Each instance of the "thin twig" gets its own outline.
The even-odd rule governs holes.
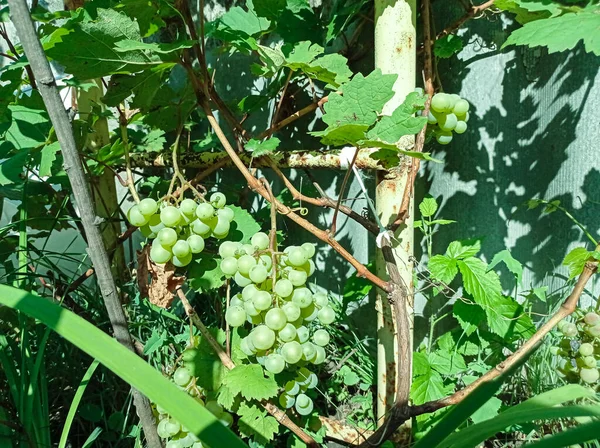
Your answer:
[[[450,34],[454,32],[464,25],[467,21],[475,17],[485,10],[491,7],[495,2],[495,0],[489,0],[484,3],[476,6],[474,4],[465,14],[450,25],[441,31],[436,35],[435,40],[437,40]]]
[[[346,172],[341,186],[340,191],[334,212],[330,229],[330,233],[334,236],[336,232],[337,218],[341,203],[346,190],[346,186],[355,163],[358,155],[358,148],[355,148],[355,152],[351,162]]]
[[[230,341],[231,335],[231,329],[226,319],[225,323],[226,329],[226,352],[228,356],[231,356],[231,345]],[[226,313],[230,306],[231,292],[231,287],[230,280],[229,277],[226,281]]]
[[[129,150],[128,129],[128,122],[125,110],[124,104],[122,110],[121,107],[117,107],[119,115],[119,125],[121,133],[121,137],[123,144],[124,148],[124,152],[126,173],[126,183],[132,197],[136,203],[136,204],[140,202],[140,199],[135,187],[135,185],[131,168],[131,163]]]
[[[290,69],[289,73],[286,79],[285,83],[283,87],[282,93],[272,117],[271,122],[271,126],[277,122],[277,119],[287,91],[288,86],[292,76],[293,76],[294,70]]]
[[[181,288],[177,288],[177,294],[181,301],[187,316],[213,349],[225,367],[230,370],[236,368],[235,364],[222,347],[214,338],[205,326],[187,299],[184,292]],[[264,400],[261,404],[269,414],[276,418],[277,421],[289,429],[305,443],[312,447],[318,447],[316,441],[293,422],[287,415],[287,414],[268,401]]]
[[[268,129],[258,136],[258,139],[263,139],[268,137],[279,130],[287,126],[298,119],[307,114],[315,110],[320,107],[328,101],[327,95],[317,102],[314,102],[303,108],[279,122],[274,124]]]
[[[19,61],[18,60],[20,56],[12,42],[9,37],[4,23],[2,23],[0,27],[0,34],[3,38],[7,44],[10,50],[16,58],[15,61]],[[25,68],[32,89],[37,89],[36,79],[33,71],[30,65],[26,65]]]
[[[271,199],[270,222],[271,226],[269,236],[269,248],[271,253],[272,269],[272,282],[273,286],[276,284],[277,272],[277,209],[273,204],[275,200],[275,197],[269,184],[267,180],[264,177],[260,179],[263,184],[268,191],[269,195]]]

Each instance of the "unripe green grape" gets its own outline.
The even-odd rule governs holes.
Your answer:
[[[195,254],[201,253],[204,250],[205,246],[205,242],[203,238],[201,236],[197,235],[190,235],[186,240],[189,246],[192,253]]]
[[[227,220],[220,217],[218,217],[217,222],[212,231],[214,236],[220,239],[225,238],[228,234],[230,230],[230,222]]]
[[[259,284],[263,282],[267,279],[268,273],[266,269],[263,265],[255,265],[250,269],[249,274],[249,278],[255,283]]]
[[[579,348],[579,353],[583,356],[589,356],[593,355],[594,351],[594,348],[592,344],[588,343],[582,343]]]
[[[565,325],[569,322],[563,319],[564,320],[559,321],[559,323],[557,325],[557,329],[560,331],[562,331],[562,329],[564,326]]]
[[[245,254],[253,256],[254,255],[256,251],[254,247],[250,244],[243,244],[241,248],[241,249]]]
[[[439,144],[443,145],[447,145],[451,142],[453,137],[451,132],[444,132],[442,131],[437,134],[436,135],[436,140]]]
[[[209,203],[199,203],[195,211],[197,218],[205,222],[212,220],[215,215],[215,211],[213,206]]]
[[[597,368],[582,368],[579,373],[579,375],[582,381],[589,384],[596,383],[600,377],[600,374]]]
[[[145,225],[138,228],[142,234],[145,238],[149,238],[151,239],[156,238],[157,234],[154,232],[152,230],[148,224]]]
[[[274,331],[265,325],[260,325],[255,327],[250,334],[253,343],[256,348],[260,350],[267,350],[271,348],[275,342],[275,338],[276,336]]]
[[[265,319],[265,323],[269,328],[273,330],[278,331],[284,328],[287,323],[287,319],[285,313],[279,308],[273,308],[266,312]]]
[[[141,227],[147,224],[149,220],[149,216],[145,216],[139,209],[138,205],[134,205],[128,210],[127,215],[129,221],[132,225],[137,227]]]
[[[309,259],[307,263],[301,267],[306,272],[308,276],[312,276],[314,273],[316,269],[316,266],[313,260]]]
[[[272,260],[271,255],[267,254],[261,254],[258,260],[258,264],[262,265],[263,266],[268,270],[266,271],[270,271],[272,267]]]
[[[467,131],[467,126],[466,122],[462,121],[458,121],[454,129],[454,132],[457,134],[462,134]]]
[[[255,352],[251,350],[248,344],[248,338],[246,337],[240,341],[240,348],[245,355],[246,353],[246,356],[253,356]]]
[[[187,198],[186,197],[179,205],[180,212],[184,215],[190,217],[194,217],[195,215],[196,209],[198,205],[194,200]]]
[[[226,198],[224,194],[220,192],[213,192],[210,197],[210,201],[213,206],[218,209],[222,209],[226,204]]]
[[[242,293],[242,299],[245,301],[253,300],[252,299],[260,290],[253,284],[251,284],[243,288]]]
[[[268,309],[272,306],[272,298],[271,294],[266,291],[258,291],[251,300],[257,310],[264,311]]]
[[[263,321],[263,317],[262,313],[259,312],[259,314],[255,316],[248,316],[248,322],[254,326],[256,326],[264,323]]]
[[[172,418],[170,418],[166,419],[167,423],[165,425],[165,429],[168,434],[169,434],[168,437],[171,437],[175,435],[181,430],[181,426],[177,421]]]
[[[246,321],[247,316],[245,309],[240,306],[230,305],[225,314],[225,318],[228,324],[232,327],[238,327],[243,325]]]
[[[252,317],[259,316],[259,315],[261,311],[257,309],[254,305],[252,301],[247,301],[245,302],[244,303],[244,309],[248,316]]]
[[[258,232],[252,236],[251,241],[252,246],[256,247],[259,250],[266,250],[269,246],[269,237],[266,233],[262,232]]]
[[[450,101],[445,94],[442,93],[438,93],[433,96],[431,102],[431,108],[435,111],[440,112],[444,112],[449,106],[450,105]]]
[[[588,326],[585,330],[587,334],[593,337],[600,337],[600,325],[595,325],[593,326]]]
[[[224,426],[229,427],[233,424],[233,417],[230,413],[226,412],[223,412],[220,417],[219,420]]]
[[[284,389],[286,394],[293,396],[297,395],[300,391],[300,387],[298,383],[297,382],[293,380],[289,380],[285,385]]]
[[[252,281],[248,278],[244,276],[243,276],[239,271],[234,274],[233,278],[236,284],[242,288],[252,283]]]
[[[307,361],[311,361],[315,358],[316,354],[316,350],[314,345],[310,342],[306,342],[302,344],[303,352],[303,358]]]
[[[562,350],[560,347],[556,346],[551,346],[549,350],[552,355],[557,356],[561,354],[562,354]]]
[[[191,374],[189,370],[184,367],[180,367],[174,372],[173,377],[173,381],[178,385],[183,387],[187,385],[188,385],[191,380]]]
[[[170,433],[166,428],[167,423],[168,425],[168,419],[165,418],[161,420],[160,421],[157,426],[157,433],[162,439],[166,439],[170,437]]]
[[[301,311],[300,307],[296,304],[292,302],[288,302],[288,303],[283,304],[282,309],[285,314],[287,318],[288,322],[293,322],[297,320],[301,317]]]
[[[275,294],[283,298],[289,297],[292,294],[293,290],[293,286],[291,282],[287,279],[279,279],[275,285],[274,290]]]
[[[173,206],[166,206],[161,210],[160,215],[161,220],[166,227],[171,227],[171,228],[176,226],[180,223],[181,219],[181,215],[180,210]]]
[[[593,312],[589,312],[584,316],[584,320],[586,324],[593,326],[599,323],[600,321],[600,316],[597,314]]]
[[[318,316],[318,313],[319,309],[312,303],[307,307],[303,308],[301,311],[301,315],[305,321],[310,322],[314,321]]]
[[[172,254],[168,249],[164,247],[158,242],[154,242],[151,247],[150,253],[150,257],[154,263],[161,264],[166,263],[171,260]]]
[[[315,244],[306,242],[307,243],[304,243],[300,246],[305,252],[308,258],[312,258],[315,254],[316,251]]]
[[[137,205],[140,212],[145,216],[150,216],[154,214],[155,214],[158,209],[158,204],[154,199],[150,198],[146,198],[142,200]]]
[[[230,306],[239,306],[243,308],[244,304],[244,303],[241,298],[241,293],[240,295],[239,293],[230,298],[232,299],[230,301]]]
[[[308,256],[305,250],[301,247],[293,247],[289,252],[287,257],[290,265],[297,267],[304,265],[308,260]]]
[[[307,327],[303,326],[301,326],[297,328],[297,337],[298,341],[302,344],[308,341],[310,337],[310,333]]]
[[[189,226],[194,234],[198,235],[204,238],[206,238],[211,235],[212,230],[208,225],[199,219],[196,219],[191,222]]]
[[[314,343],[318,345],[323,347],[329,344],[330,340],[330,336],[328,332],[327,331],[323,329],[318,329],[313,335],[313,339]]]
[[[245,276],[248,276],[251,268],[257,265],[256,260],[253,256],[249,255],[242,255],[238,260],[238,268],[239,272]]]
[[[306,283],[308,275],[304,270],[296,269],[291,269],[288,271],[288,279],[291,283],[294,286],[298,287],[303,285]]]
[[[310,414],[313,410],[313,402],[307,395],[303,394],[299,394],[296,398],[295,408],[298,414],[305,416]]]
[[[427,118],[428,124],[432,125],[437,124],[437,118],[433,114],[430,110]]]
[[[453,108],[453,112],[456,114],[466,114],[469,110],[470,106],[468,102],[463,99],[459,99],[456,103]]]
[[[582,360],[586,367],[591,368],[595,368],[597,364],[597,362],[594,356],[584,356]]]
[[[320,308],[321,308],[328,305],[329,301],[329,300],[326,294],[321,292],[316,292],[318,293],[313,294],[313,300],[316,306]]]
[[[160,218],[160,214],[156,213],[149,217],[148,224],[147,224],[154,233],[158,233],[161,229],[165,227]]]
[[[220,268],[223,273],[228,277],[229,277],[233,276],[238,273],[237,259],[233,257],[227,257],[222,260],[220,264]]]
[[[162,246],[167,247],[172,247],[178,240],[178,236],[176,231],[172,228],[166,227],[159,231],[157,235],[157,240]]]
[[[304,288],[298,288],[293,291],[292,296],[292,302],[296,304],[301,308],[305,308],[312,304],[313,300],[312,299],[312,295],[311,291],[307,288],[303,287]]]
[[[284,370],[285,366],[285,360],[280,354],[272,353],[267,356],[264,364],[266,369],[270,372],[276,374],[280,373]]]
[[[290,342],[294,340],[296,338],[297,332],[296,328],[292,324],[288,323],[279,331],[278,335],[279,339],[283,342]]]
[[[309,382],[307,386],[308,389],[315,389],[318,384],[318,378],[316,374],[315,373],[311,373],[308,378]]]
[[[178,257],[174,255],[173,256],[171,260],[172,264],[177,267],[184,267],[191,263],[191,262],[193,258],[191,252],[186,256],[184,257]]]
[[[240,247],[240,244],[236,242],[229,241],[225,241],[221,243],[220,244],[218,251],[219,254],[222,258],[235,257],[236,253]]]
[[[283,409],[289,409],[293,407],[295,403],[295,397],[289,395],[285,393],[284,393],[279,396],[279,403]]]
[[[186,241],[182,240],[179,240],[173,245],[172,250],[173,255],[180,259],[185,259],[189,255],[191,254],[191,250],[189,245]]]
[[[573,337],[577,335],[578,331],[576,325],[568,322],[562,326],[561,332],[567,337]]]
[[[216,401],[207,401],[204,407],[216,417],[219,418],[223,413],[223,407]]]
[[[452,93],[454,94],[447,94],[448,97],[450,101],[449,111],[450,110],[457,104],[457,102],[461,100],[461,99],[460,95],[456,94]]]
[[[452,113],[445,116],[444,120],[439,122],[439,126],[442,131],[450,131],[454,130],[458,122],[458,120],[455,114]]]
[[[227,221],[231,223],[234,220],[235,214],[234,210],[228,207],[225,207],[221,209],[218,209],[216,213],[218,217]]]
[[[314,360],[313,361],[314,365],[322,364],[326,359],[326,353],[324,348],[320,346],[315,346],[316,351],[316,355]]]
[[[335,321],[335,312],[331,307],[327,306],[324,307],[320,309],[318,313],[318,318],[320,322],[324,325],[329,325]]]
[[[293,341],[284,343],[281,349],[281,354],[286,362],[289,364],[295,364],[301,360],[303,353],[301,344],[296,341]]]

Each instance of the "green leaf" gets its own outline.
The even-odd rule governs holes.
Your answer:
[[[147,110],[151,108],[161,88],[168,77],[170,71],[174,64],[166,63],[159,66],[134,75],[116,75],[112,76],[109,82],[107,90],[103,98],[103,102],[107,105],[113,107],[117,106],[131,95],[135,94],[130,107]]]
[[[253,5],[257,15],[260,17],[264,17],[268,19],[274,19],[278,18],[286,7],[287,1],[285,0],[253,0]]]
[[[147,340],[143,350],[143,354],[147,356],[153,353],[159,349],[163,346],[166,340],[166,330],[160,333],[154,328],[151,335]]]
[[[460,51],[463,47],[463,43],[462,39],[454,34],[450,34],[439,39],[435,40],[434,47],[434,53],[436,57],[441,58],[449,58]]]
[[[497,253],[493,258],[487,269],[491,269],[495,266],[501,262],[505,263],[510,272],[514,274],[516,278],[518,283],[521,284],[522,282],[523,267],[521,263],[513,257],[509,250],[505,249]]]
[[[277,395],[279,387],[273,377],[265,377],[262,366],[255,364],[239,365],[226,373],[223,379],[223,383],[231,392],[235,396],[241,394],[246,400],[255,399],[260,401],[271,398]]]
[[[39,170],[39,176],[43,177],[52,175],[52,166],[56,158],[56,153],[60,151],[60,145],[57,141],[43,147],[41,153],[41,158]]]
[[[462,259],[466,258],[473,257],[481,250],[481,242],[478,240],[467,240],[463,241],[454,241],[450,243],[446,251],[446,256],[456,259]]]
[[[319,45],[307,41],[298,42],[294,47],[286,46],[283,49],[285,57],[285,63],[284,65],[295,71],[301,71],[311,78],[319,80],[326,83],[331,87],[336,88],[348,81],[352,75],[352,71],[348,68],[347,59],[343,56],[336,53],[323,55],[324,48]]]
[[[279,147],[280,141],[277,137],[272,137],[268,139],[261,142],[261,141],[254,139],[250,139],[246,145],[245,144],[245,149],[250,152],[251,152],[253,157],[259,157],[271,154]]]
[[[397,143],[402,136],[416,134],[422,129],[427,121],[426,117],[413,115],[424,107],[425,99],[425,95],[415,92],[411,92],[400,106],[394,110],[391,116],[382,116],[372,129],[367,132],[367,139],[373,141],[380,141],[388,143]]]
[[[466,370],[466,365],[464,359],[460,354],[453,352],[442,350],[438,350],[429,354],[428,359],[429,363],[434,370],[443,375],[454,375]]]
[[[585,51],[600,56],[600,30],[599,21],[600,9],[595,6],[574,12],[526,23],[523,27],[512,32],[502,48],[512,45],[525,45],[531,47],[543,46],[547,47],[549,53],[571,50],[583,39]]]
[[[115,43],[115,51],[124,53],[138,50],[141,51],[148,51],[160,54],[167,54],[179,51],[183,49],[192,48],[194,41],[188,40],[166,43],[148,43],[137,40],[124,39]]]
[[[444,255],[434,255],[428,262],[428,268],[433,278],[442,282],[445,284],[448,284],[454,279],[458,272],[457,264],[455,260]]]
[[[562,264],[569,267],[569,277],[570,279],[574,278],[582,273],[585,267],[585,264],[590,257],[591,257],[591,253],[583,247],[577,247],[569,252],[565,257]]]
[[[234,212],[234,217],[230,231],[226,240],[237,241],[243,244],[248,243],[254,234],[261,230],[260,226],[251,214],[244,209],[238,206],[228,205]]]
[[[318,56],[324,53],[324,48],[317,44],[308,41],[297,42],[292,48],[284,48],[283,50],[285,57],[285,66],[286,66],[293,70],[301,70],[308,65]]]
[[[431,367],[426,355],[420,352],[413,352],[413,376],[416,377],[422,375],[429,375],[431,371]]]
[[[528,338],[535,333],[535,327],[529,315],[524,310],[522,306],[513,299],[509,297],[505,297],[501,296],[500,300],[493,306],[485,309],[489,326],[491,331],[506,339],[523,338]]]
[[[137,50],[125,52],[116,51],[116,42],[122,40],[141,40],[138,24],[126,15],[111,9],[98,9],[98,18],[94,21],[74,22],[72,31],[60,37],[60,41],[47,51],[47,55],[65,67],[65,71],[81,79],[91,79],[119,73],[135,73],[161,63],[161,61],[151,57],[142,51]]]
[[[34,109],[20,105],[9,105],[8,108],[12,117],[10,126],[3,137],[5,141],[12,144],[17,149],[34,148],[40,146],[46,142],[51,126],[46,110]]]
[[[486,318],[486,313],[478,304],[468,304],[461,300],[457,300],[453,306],[453,315],[457,320],[467,336],[473,333]]]
[[[575,446],[580,443],[596,441],[600,430],[600,422],[597,420],[577,426],[558,433],[547,436],[540,440],[526,445],[527,448],[562,448],[568,446]],[[582,410],[583,415],[595,415],[596,408],[589,406],[585,408],[590,408],[588,413]],[[574,416],[574,412],[568,410],[560,414],[568,416]],[[573,408],[581,408],[579,407],[570,407]]]
[[[20,182],[23,180],[22,176],[24,169],[29,157],[29,152],[25,150],[21,150],[16,154],[0,163],[0,186],[2,186]]]
[[[502,290],[499,278],[495,272],[487,270],[487,266],[482,260],[471,257],[457,262],[460,271],[462,275],[465,289],[468,293],[472,295],[475,301],[485,309],[493,307],[502,301]]]
[[[438,209],[438,205],[436,199],[429,195],[427,195],[421,202],[419,205],[419,209],[423,217],[430,217],[434,215]]]
[[[531,21],[550,17],[561,13],[561,5],[553,1],[541,0],[496,0],[494,6],[509,12],[516,14],[516,19],[521,25]]]
[[[217,391],[221,386],[223,377],[225,373],[225,368],[219,358],[208,343],[202,338],[197,347],[186,349],[183,353],[183,361],[184,365],[196,379],[198,385],[210,391]],[[221,330],[217,330],[210,328],[209,330],[213,336],[219,342],[225,338],[225,333]]]
[[[196,435],[206,444],[214,446],[243,447],[244,445],[230,430],[225,427],[207,410],[151,366],[138,356],[111,337],[72,312],[38,296],[4,285],[0,285],[0,304],[18,310],[43,323],[90,356],[98,360],[106,367],[154,402],[160,404],[170,415]]]
[[[346,365],[345,365],[339,370],[338,374],[342,376],[344,384],[347,386],[353,386],[359,383],[360,382],[360,378],[351,368]]]
[[[204,292],[218,288],[224,284],[224,275],[220,268],[217,258],[209,254],[202,254],[201,258],[193,260],[188,269],[188,278],[190,287],[199,292]]]
[[[217,398],[217,402],[222,405],[225,409],[232,410],[234,406],[236,395],[232,393],[230,389],[226,385],[222,385],[219,389]]]
[[[420,375],[413,379],[411,387],[410,397],[415,405],[422,404],[426,402],[442,398],[446,395],[448,388],[444,384],[441,375],[437,372],[431,369],[428,374]]]
[[[491,397],[486,403],[472,414],[470,418],[475,423],[488,420],[498,415],[498,412],[502,404],[502,402],[499,398],[495,397]]]
[[[432,225],[447,225],[452,224],[457,222],[455,220],[441,219],[435,219],[437,220],[433,220],[429,223]]]
[[[240,418],[238,422],[238,426],[241,434],[248,437],[252,436],[256,441],[264,445],[273,440],[274,436],[279,430],[279,424],[275,418],[267,414],[265,410],[255,405],[249,405],[246,403],[242,402],[237,411]]]
[[[131,18],[137,20],[142,37],[147,37],[157,32],[158,30],[166,25],[161,17],[160,8],[163,2],[159,0],[123,0],[114,7],[118,10],[121,10]]]

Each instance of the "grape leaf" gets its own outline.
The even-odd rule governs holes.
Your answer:
[[[490,330],[505,339],[522,338],[530,338],[535,332],[535,327],[529,315],[525,313],[524,308],[512,298],[503,296],[497,301],[493,307],[486,309],[487,321]]]
[[[468,304],[461,300],[457,300],[453,306],[453,315],[457,320],[467,336],[473,333],[486,318],[486,314],[482,308],[476,304]]]
[[[495,397],[491,397],[490,399],[472,414],[471,413],[470,419],[475,423],[476,423],[490,419],[496,416],[502,404],[502,402],[499,398]]]
[[[0,162],[0,186],[4,186],[10,184],[23,181],[21,175],[28,160],[29,154],[28,150],[21,150],[11,157]]]
[[[338,53],[323,55],[324,49],[319,45],[307,41],[298,42],[293,48],[289,46],[282,48],[286,59],[284,65],[293,70],[300,70],[311,78],[319,80],[328,84],[328,87],[336,88],[345,83],[350,79],[352,72],[348,67],[346,58]]]
[[[429,354],[428,359],[430,366],[439,373],[445,375],[454,375],[466,370],[466,365],[463,357],[459,354],[453,351],[437,350]]]
[[[586,261],[591,257],[591,253],[583,247],[577,247],[570,251],[565,257],[562,264],[569,267],[569,278],[571,279],[581,274],[585,266]]]
[[[463,278],[463,283],[466,291],[473,296],[475,302],[479,304],[487,311],[490,307],[494,307],[503,301],[501,284],[498,275],[493,271],[488,271],[486,263],[477,258],[471,257],[463,260],[458,260],[457,263]]]
[[[65,67],[65,71],[81,79],[87,79],[96,78],[118,73],[133,73],[141,71],[155,65],[159,65],[161,61],[139,50],[123,52],[116,51],[115,46],[116,42],[122,40],[141,40],[138,24],[126,15],[111,9],[98,9],[98,18],[94,21],[74,22],[72,31],[60,37],[60,41],[47,51],[47,55]]]
[[[251,8],[247,11],[238,6],[231,8],[206,31],[216,38],[229,43],[235,48],[243,52],[249,53],[258,49],[258,45],[255,38],[266,32],[270,29],[271,22],[263,17],[259,17]]]
[[[600,8],[595,5],[591,5],[577,12],[568,13],[555,17],[537,20],[526,23],[523,27],[512,32],[501,48],[513,45],[525,45],[531,47],[543,46],[547,47],[549,53],[572,50],[582,39],[585,51],[600,56]]]
[[[419,205],[419,209],[423,217],[430,217],[434,215],[438,209],[438,205],[436,199],[429,195],[423,199]]]
[[[137,20],[142,37],[147,37],[155,33],[161,28],[165,26],[165,23],[161,17],[160,11],[161,1],[159,0],[123,0],[114,8],[121,10],[131,18]]]
[[[446,255],[452,258],[457,259],[461,259],[475,256],[479,252],[481,248],[481,244],[480,240],[474,239],[475,240],[454,241],[450,243],[446,251]]]
[[[277,395],[279,387],[273,377],[265,377],[262,366],[256,364],[240,365],[227,372],[223,379],[223,383],[235,397],[240,394],[247,400],[253,399],[260,400],[272,398]]]
[[[51,169],[53,164],[56,159],[56,153],[60,151],[60,145],[57,141],[43,147],[41,151],[41,158],[39,170],[39,176],[43,177],[46,176],[50,176],[52,173]]]
[[[434,255],[428,262],[428,268],[432,277],[446,284],[448,284],[454,279],[458,272],[457,264],[455,259],[449,257],[444,255]]]
[[[285,57],[285,65],[293,70],[300,70],[309,65],[313,60],[324,52],[324,48],[318,44],[314,44],[309,41],[298,42],[294,47],[288,46],[283,48],[283,52]]]
[[[431,367],[429,363],[428,359],[426,355],[420,352],[413,352],[413,376],[426,375],[430,375]]]
[[[445,396],[448,388],[444,385],[443,380],[440,374],[434,370],[430,370],[427,374],[416,376],[413,380],[411,387],[410,396],[414,404],[417,405],[430,401],[439,399]]]
[[[263,17],[269,19],[274,19],[278,18],[286,7],[287,1],[285,0],[253,0],[253,3],[256,14],[260,17]]]
[[[137,40],[124,39],[115,43],[115,51],[124,53],[137,50],[144,51],[149,51],[160,54],[167,54],[184,49],[191,48],[194,44],[194,42],[190,40],[185,40],[177,42],[163,43],[148,43]]]
[[[201,258],[192,261],[188,270],[188,278],[190,287],[199,292],[209,291],[218,288],[224,284],[224,275],[220,268],[218,261],[213,255],[206,254],[202,254]]]
[[[453,34],[448,35],[436,40],[434,44],[434,53],[436,57],[443,58],[449,58],[460,51],[463,47],[463,42],[461,38]]]
[[[20,105],[9,105],[8,108],[12,117],[12,121],[4,136],[4,141],[12,144],[13,147],[17,149],[34,148],[39,146],[46,142],[51,126],[47,114],[44,110],[34,109]]]
[[[491,269],[502,261],[506,265],[510,272],[514,274],[519,284],[522,284],[523,267],[521,263],[513,257],[509,250],[505,249],[497,253],[493,258],[487,269]]]
[[[211,391],[215,391],[220,388],[224,374],[225,368],[222,363],[209,344],[205,341],[201,341],[196,348],[188,349],[183,353],[183,364],[197,379],[197,384],[202,387]],[[209,329],[210,331],[217,340],[224,339],[225,336],[222,330]]]
[[[226,385],[221,385],[218,392],[217,398],[217,402],[222,405],[225,409],[232,410],[235,402],[236,395],[232,393],[230,389]]]
[[[544,0],[496,0],[494,6],[509,12],[516,14],[516,19],[518,23],[523,24],[536,20],[546,18],[557,15],[561,13],[561,5],[552,1]]]
[[[238,422],[238,427],[241,434],[248,437],[252,437],[258,442],[265,445],[273,439],[279,428],[279,424],[275,418],[267,414],[265,410],[255,405],[249,405],[243,401],[236,412],[240,418]]]
[[[234,212],[234,217],[230,231],[226,240],[234,241],[238,241],[243,244],[248,243],[254,234],[260,231],[260,226],[251,214],[241,207],[229,205],[229,206]]]
[[[280,141],[277,137],[273,137],[261,142],[261,141],[254,139],[250,139],[244,148],[248,151],[251,152],[253,157],[259,157],[273,153],[279,145]]]

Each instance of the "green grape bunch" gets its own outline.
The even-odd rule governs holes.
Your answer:
[[[553,354],[561,359],[561,365],[559,370],[570,382],[581,382],[595,385],[599,383],[600,377],[600,372],[598,369],[598,362],[600,359],[600,344],[598,340],[600,336],[600,316],[594,312],[590,312],[584,313],[580,311],[576,313],[584,316],[574,322],[563,320],[556,326],[563,337],[559,345],[551,348],[552,355]]]
[[[322,364],[326,358],[325,347],[330,343],[330,335],[325,328],[336,320],[336,316],[326,293],[313,293],[306,285],[307,279],[316,271],[312,258],[316,252],[313,244],[305,243],[300,246],[290,246],[279,252],[269,247],[269,238],[267,234],[260,232],[253,235],[250,245],[227,241],[220,244],[219,253],[222,258],[220,267],[223,273],[234,281],[242,290],[232,297],[225,316],[227,323],[232,327],[251,326],[250,334],[241,339],[240,347],[251,362],[257,362],[269,372],[279,374],[285,370],[296,373],[295,380],[288,382],[280,398],[280,404],[287,409],[294,407],[300,415],[309,415],[313,410],[313,401],[305,392],[316,387],[318,380],[316,375],[305,366]]]
[[[234,217],[234,211],[226,205],[226,199],[224,193],[216,192],[210,196],[210,201],[199,202],[188,198],[182,200],[176,206],[165,202],[159,203],[153,199],[145,198],[128,210],[128,219],[131,224],[140,228],[141,233],[146,237],[153,240],[150,252],[150,257],[156,264],[163,264],[170,261],[175,267],[185,267],[193,260],[193,255],[201,253],[205,247],[205,239],[211,236],[219,240],[227,237]]]
[[[456,94],[437,93],[432,97],[430,111],[428,117],[428,130],[436,139],[439,144],[446,145],[452,141],[453,133],[462,134],[467,131],[467,123],[469,119],[469,103]]]

